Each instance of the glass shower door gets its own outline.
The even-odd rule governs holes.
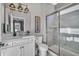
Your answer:
[[[55,14],[47,16],[47,43],[50,50],[55,53],[59,55],[59,26],[58,13],[55,13]]]
[[[61,10],[60,17],[60,55],[69,56],[75,56],[79,55],[79,10],[70,11],[70,12],[63,10],[66,12],[62,14],[62,12]],[[68,13],[67,14],[67,12],[68,12]]]

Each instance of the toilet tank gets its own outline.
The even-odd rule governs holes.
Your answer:
[[[42,43],[42,36],[38,36],[37,38],[36,36],[36,43]]]

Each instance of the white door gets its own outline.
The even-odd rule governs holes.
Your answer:
[[[31,43],[24,45],[23,52],[23,56],[35,56],[35,49],[33,44]]]
[[[15,46],[17,47],[13,47],[2,49],[1,52],[1,56],[20,56],[20,50],[19,46]]]

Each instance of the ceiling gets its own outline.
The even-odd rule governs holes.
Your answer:
[[[57,5],[59,3],[52,3],[52,5]]]

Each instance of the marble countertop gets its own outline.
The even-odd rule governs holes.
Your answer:
[[[40,34],[34,34],[26,35],[22,35],[14,36],[6,34],[7,35],[3,35],[2,38],[2,42],[9,40],[19,39],[20,37],[20,39],[24,37],[35,36],[36,37],[43,36]]]
[[[3,34],[5,35],[1,37],[3,38],[1,39],[3,43],[8,42],[10,42],[20,40],[24,38],[25,36],[25,38],[32,37],[36,37],[34,38],[41,36],[43,35],[40,35],[36,34],[24,35],[12,36],[13,35]],[[1,46],[0,45],[0,47],[1,47]]]
[[[35,37],[34,35],[30,35],[26,36],[27,35],[23,36],[17,36],[13,37],[5,38],[2,39],[2,43],[8,44],[7,43],[13,44],[12,43],[12,42],[16,42],[21,41],[26,39],[24,38],[28,38],[32,37],[30,38]],[[0,44],[0,49],[4,47],[6,46],[1,46]]]
[[[22,36],[16,36],[4,37],[2,38],[2,42],[4,42],[10,40],[22,39],[24,37],[31,37],[35,35],[24,35]]]

